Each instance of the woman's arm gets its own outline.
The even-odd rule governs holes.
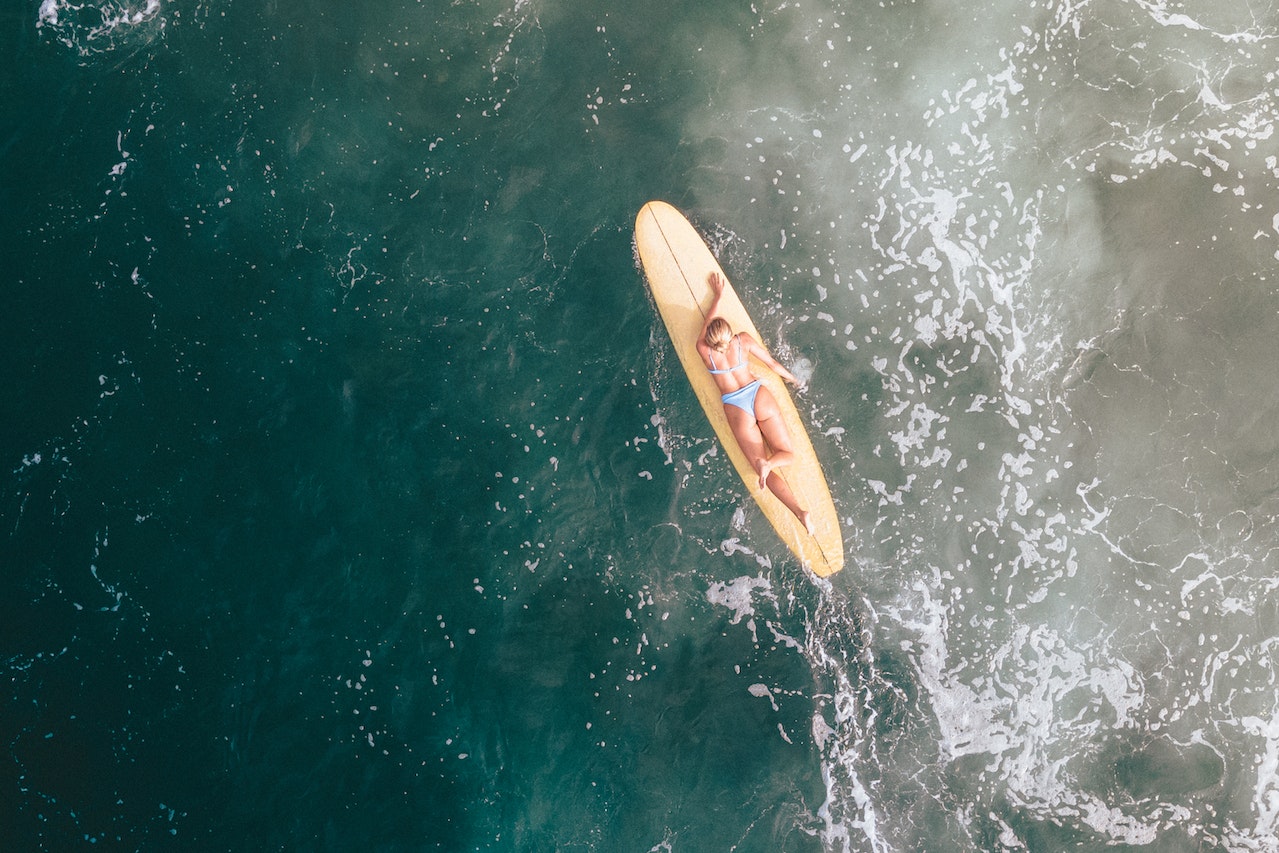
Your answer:
[[[798,379],[769,353],[764,346],[747,333],[741,333],[739,337],[744,341],[750,353],[767,365],[785,381],[797,386],[800,384]]]
[[[721,275],[716,270],[708,274],[708,283],[713,293],[713,299],[707,310],[705,320],[699,338],[699,342],[704,340],[709,325],[718,315],[720,303],[725,283]]]

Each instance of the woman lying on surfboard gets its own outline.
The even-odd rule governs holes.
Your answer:
[[[794,460],[790,436],[773,394],[749,371],[748,356],[753,354],[786,381],[798,386],[798,380],[747,332],[734,334],[729,323],[717,314],[725,282],[718,272],[711,272],[707,279],[714,296],[697,343],[697,349],[722,394],[721,398],[729,425],[739,445],[759,475],[759,488],[769,488],[797,517],[809,532],[813,533],[808,511],[801,507],[785,480],[773,472]]]

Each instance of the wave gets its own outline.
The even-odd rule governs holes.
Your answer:
[[[70,0],[43,0],[38,11],[37,28],[83,58],[124,49],[135,49],[150,43],[161,35],[165,26],[160,0],[147,0],[137,3],[119,2],[75,3]]]

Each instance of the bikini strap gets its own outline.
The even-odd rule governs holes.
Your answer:
[[[743,348],[738,335],[734,335],[733,339],[737,344],[739,352],[739,359],[737,364],[721,369],[718,368],[713,355],[714,349],[709,349],[708,356],[712,366],[708,369],[710,373],[718,375],[730,373],[742,367],[746,364],[745,352]]]

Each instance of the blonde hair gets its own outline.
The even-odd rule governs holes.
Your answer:
[[[719,352],[724,352],[734,336],[730,325],[723,317],[716,317],[708,324],[704,338],[705,344]]]

